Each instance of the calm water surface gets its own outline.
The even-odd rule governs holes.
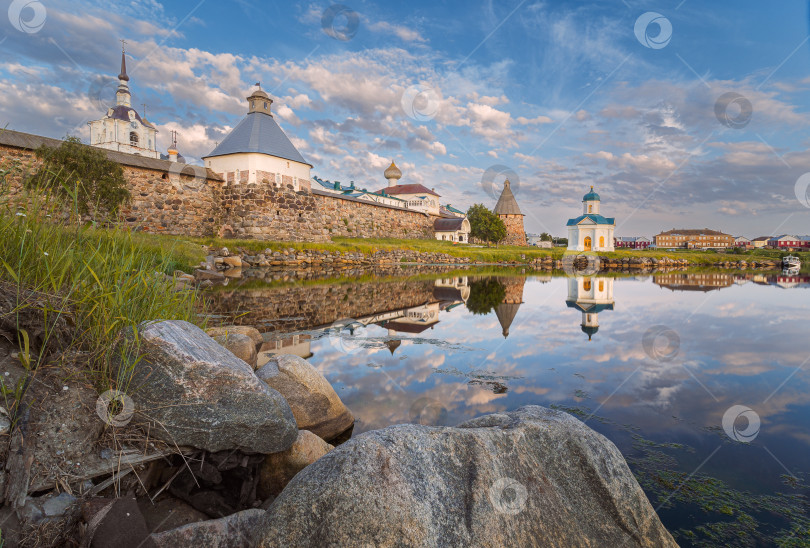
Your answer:
[[[450,425],[487,413],[513,410],[527,404],[555,407],[573,414],[617,444],[665,523],[681,545],[802,546],[810,544],[806,475],[810,469],[810,402],[808,398],[810,277],[678,272],[635,277],[476,276],[472,274],[271,287],[255,281],[213,292],[212,308],[223,315],[241,315],[237,321],[265,331],[264,359],[279,351],[303,356],[328,378],[357,419],[354,434],[403,422]]]

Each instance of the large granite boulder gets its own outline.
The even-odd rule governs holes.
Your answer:
[[[281,393],[290,405],[299,429],[308,430],[324,440],[331,440],[353,425],[354,417],[342,402],[331,385],[324,376],[303,358],[293,355],[276,355],[256,372],[257,376],[271,388]]]
[[[297,473],[316,461],[335,447],[307,430],[299,430],[298,437],[295,443],[285,451],[266,456],[259,473],[258,492],[259,498],[266,499],[272,496],[277,496]]]
[[[399,425],[364,433],[331,451],[299,473],[274,502],[255,529],[255,546],[269,547],[372,546],[379,547],[408,546],[454,547],[461,546],[529,546],[562,547],[576,546],[671,547],[677,546],[659,519],[615,445],[568,414],[530,405],[510,413],[486,415],[453,428],[416,425]]]
[[[185,321],[158,321],[141,324],[138,334],[139,351],[144,357],[132,368],[128,391],[135,403],[136,417],[151,424],[150,434],[173,444],[190,446],[214,452],[237,449],[247,453],[274,453],[287,450],[297,438],[297,426],[290,407],[282,396],[257,378],[249,365],[218,344],[199,328]]]

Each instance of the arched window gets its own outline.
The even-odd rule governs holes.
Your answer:
[[[586,236],[584,240],[584,245],[585,251],[590,251],[592,248],[592,240],[590,236]]]
[[[267,110],[268,106],[268,104],[265,100],[264,105],[264,109]]]
[[[131,146],[138,146],[139,142],[139,140],[138,136],[136,132],[130,132],[130,136],[129,137]]]
[[[594,206],[590,205],[588,207],[588,212],[591,213],[592,213],[593,209],[593,207]]]
[[[604,282],[605,281],[601,280],[599,282],[599,291],[602,292],[604,291]]]
[[[586,279],[583,283],[583,287],[584,291],[590,291],[592,286],[591,280],[590,279]]]
[[[600,248],[604,248],[605,244],[604,236],[600,236],[599,243]]]

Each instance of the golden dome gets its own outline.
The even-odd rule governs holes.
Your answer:
[[[392,159],[391,165],[385,170],[384,175],[385,179],[395,179],[399,180],[402,176],[402,172],[400,170],[395,164]]]

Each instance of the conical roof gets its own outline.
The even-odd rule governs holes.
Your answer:
[[[520,307],[521,303],[508,303],[504,302],[495,307],[495,312],[500,324],[502,327],[502,333],[505,339],[509,334],[509,329]]]
[[[493,211],[496,214],[503,215],[507,214],[512,215],[523,215],[511,190],[509,180],[507,179],[504,184],[504,188],[498,201]]]

